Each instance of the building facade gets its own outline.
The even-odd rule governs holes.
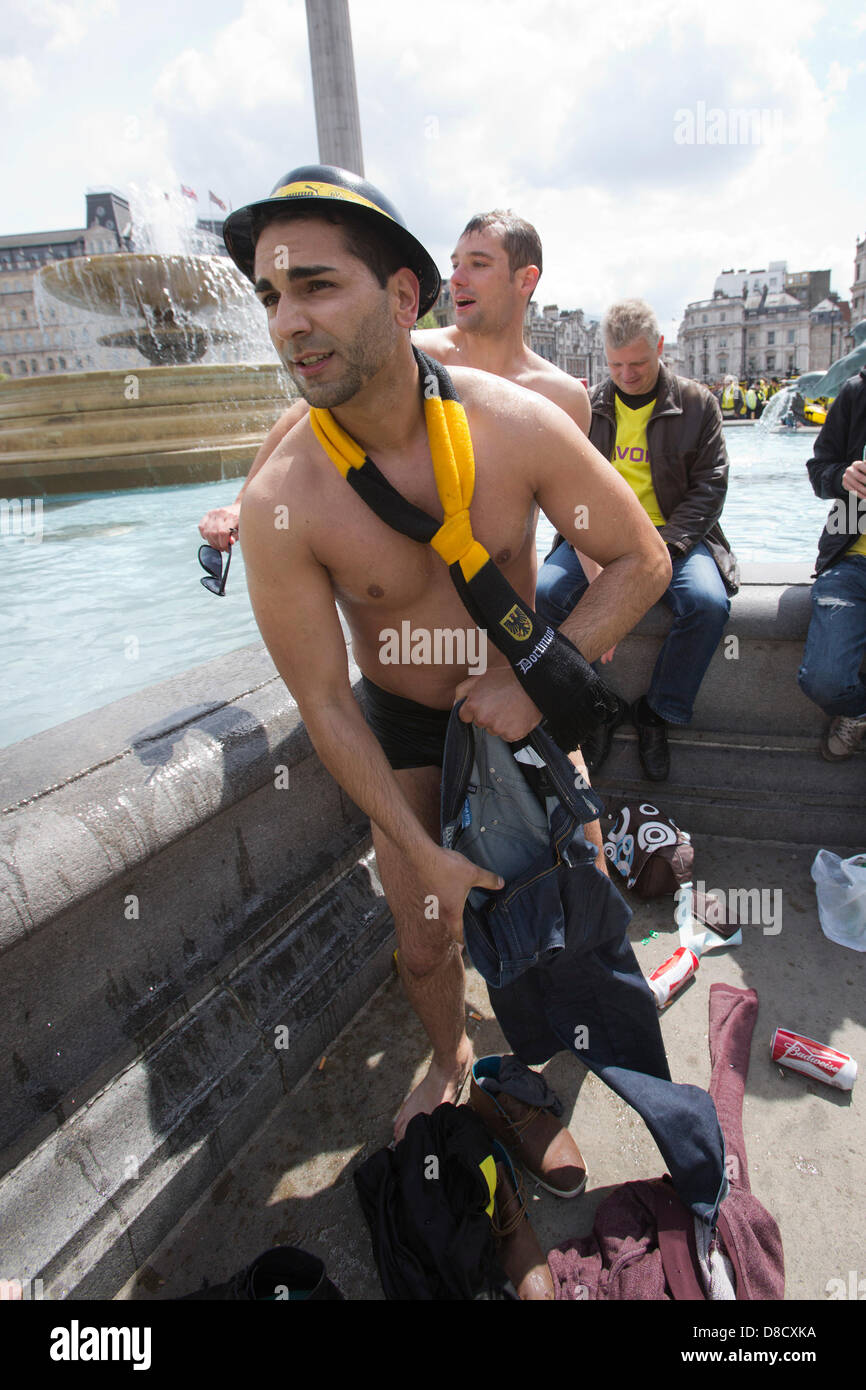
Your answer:
[[[842,344],[849,308],[830,289],[830,270],[807,271],[789,274],[785,261],[770,262],[768,270],[722,272],[716,279],[712,298],[688,304],[678,335],[684,374],[708,384],[718,384],[729,374],[741,379],[794,377],[811,370],[822,370],[844,350]]]
[[[582,310],[560,310],[557,305],[547,305],[542,309],[531,300],[523,333],[531,350],[572,376],[582,379],[591,387],[607,375],[599,322],[585,318]]]

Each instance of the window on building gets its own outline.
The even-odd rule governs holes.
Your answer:
[[[39,369],[39,365],[37,359],[31,359],[31,370],[33,374],[38,373]]]
[[[795,330],[788,330],[787,335],[787,341],[789,344],[795,342]]]
[[[775,342],[775,331],[768,331],[767,341],[768,345],[773,345]]]
[[[720,322],[725,322],[726,320],[726,315],[725,313],[721,313],[720,318]]]
[[[775,354],[768,354],[766,361],[766,370],[771,372],[775,371]]]
[[[54,358],[48,356],[47,361],[47,369],[49,372],[53,372],[56,370]]]
[[[4,361],[2,365],[2,370],[5,375],[10,376],[13,374],[12,369],[12,365],[8,361]]]
[[[757,344],[757,335],[753,333],[749,335],[749,346],[754,348]]]
[[[703,313],[702,318],[702,323],[707,323],[708,321],[708,315]]]
[[[58,360],[59,366],[61,370],[66,370],[66,361],[64,357],[59,357]]]
[[[18,365],[20,374],[27,374],[27,364],[25,360],[19,359]]]

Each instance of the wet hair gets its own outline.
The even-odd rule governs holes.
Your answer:
[[[660,336],[658,320],[652,308],[638,297],[617,302],[610,307],[603,316],[601,325],[603,341],[614,349],[621,349],[637,338],[644,338],[651,347],[655,347]]]
[[[301,207],[291,208],[282,205],[261,207],[251,213],[251,233],[254,246],[264,229],[273,222],[291,220],[297,218],[318,219],[342,228],[345,247],[350,254],[367,266],[381,287],[385,287],[390,276],[408,264],[405,255],[389,237],[384,229],[380,229],[342,209]]]
[[[540,274],[543,268],[541,240],[536,230],[530,223],[516,216],[509,210],[496,209],[488,213],[476,215],[470,219],[460,237],[473,233],[491,230],[499,233],[508,259],[510,273],[512,278],[518,269],[531,265],[537,265]]]

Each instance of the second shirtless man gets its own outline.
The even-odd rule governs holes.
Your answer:
[[[432,1043],[432,1064],[394,1121],[398,1139],[413,1115],[455,1098],[473,1058],[464,1027],[462,913],[469,889],[501,887],[497,877],[438,844],[441,755],[449,710],[463,696],[461,716],[512,742],[524,737],[542,717],[499,652],[491,648],[486,673],[470,677],[467,665],[382,664],[382,634],[408,621],[414,631],[473,627],[442,560],[429,546],[395,533],[347,484],[317,440],[308,415],[294,426],[248,484],[243,501],[244,550],[250,596],[262,637],[298,708],[322,763],[370,818],[382,883],[394,918],[403,986]],[[435,265],[373,186],[346,172],[310,165],[286,176],[271,197],[231,215],[226,224],[226,243],[265,307],[274,347],[310,406],[325,409],[406,499],[436,518],[441,515],[410,328],[437,296]],[[485,373],[453,365],[452,379],[466,412],[476,460],[471,529],[521,598],[532,606],[537,568],[535,534],[539,506],[558,531],[570,531],[577,505],[589,509],[581,546],[604,570],[560,629],[591,663],[629,631],[667,586],[671,574],[668,553],[635,497],[564,411],[540,395]],[[375,735],[353,696],[337,602],[350,628],[354,657],[365,678]],[[439,899],[439,920],[424,916],[430,894]],[[288,531],[274,525],[285,507],[291,519]]]

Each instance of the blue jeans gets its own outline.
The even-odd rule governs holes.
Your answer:
[[[861,717],[866,715],[866,682],[859,671],[866,646],[866,556],[854,555],[836,562],[815,580],[811,593],[812,611],[798,683],[803,692],[829,716]]]
[[[670,724],[683,725],[690,723],[698,690],[718,644],[730,612],[730,600],[714,560],[705,544],[700,541],[687,556],[672,558],[673,579],[661,600],[673,611],[674,621],[663,643],[655,665],[646,699],[651,709]],[[540,568],[536,593],[536,611],[557,628],[572,611],[589,585],[575,552],[564,540]]]

